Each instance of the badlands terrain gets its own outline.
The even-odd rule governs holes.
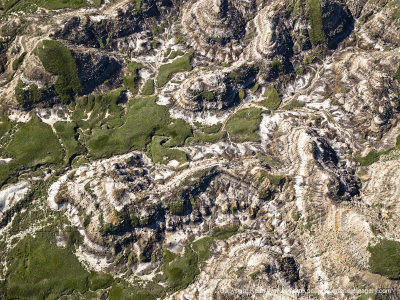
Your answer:
[[[0,0],[0,299],[361,299],[400,299],[400,0]]]

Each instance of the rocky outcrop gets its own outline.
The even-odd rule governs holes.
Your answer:
[[[255,10],[255,1],[207,0],[191,1],[187,3],[183,13],[182,23],[185,34],[189,37],[189,43],[202,54],[212,59],[219,61],[230,61],[236,58],[240,55],[243,48],[242,40],[245,34],[246,24],[252,14]]]
[[[71,52],[74,57],[78,68],[78,76],[81,82],[83,89],[82,94],[88,94],[94,91],[95,89],[106,81],[108,81],[108,89],[112,89],[119,77],[122,66],[118,58],[113,57],[106,53],[95,50],[87,50],[81,51],[79,48]]]

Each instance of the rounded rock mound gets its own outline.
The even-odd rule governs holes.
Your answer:
[[[255,1],[234,0],[202,0],[200,1],[192,1],[188,3],[188,7],[184,12],[182,20],[183,29],[193,47],[203,54],[212,59],[219,61],[230,61],[238,57],[243,49],[241,41],[245,34],[247,21],[255,7]]]

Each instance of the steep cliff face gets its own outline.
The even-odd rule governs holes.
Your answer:
[[[67,297],[106,299],[328,299],[370,297],[358,287],[368,288],[376,298],[398,299],[400,248],[397,219],[400,214],[398,183],[400,143],[399,118],[400,73],[399,34],[400,5],[398,1],[336,0],[200,0],[30,1],[0,1],[0,277],[6,280],[0,286],[0,299],[16,299],[30,297]]]

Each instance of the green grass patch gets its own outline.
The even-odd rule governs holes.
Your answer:
[[[91,95],[82,97],[77,100],[76,103],[71,104],[71,109],[73,109],[72,118],[83,130],[91,130],[95,128],[103,128],[101,127],[112,128],[120,126],[123,124],[122,115],[123,117],[124,109],[120,106],[118,104],[122,98],[122,94],[120,89],[101,95]]]
[[[0,140],[11,128],[11,124],[8,118],[0,118]]]
[[[284,182],[285,178],[284,176],[279,175],[275,175],[267,172],[263,170],[262,170],[260,174],[259,181],[262,182],[267,177],[270,182],[270,183],[276,186],[278,186],[282,184]]]
[[[17,130],[14,134],[11,141],[8,145],[2,152],[2,156],[14,158],[11,162],[2,165],[0,169],[0,186],[13,174],[22,169],[29,168],[33,168],[42,165],[61,165],[63,158],[63,153],[62,148],[56,136],[53,132],[50,126],[42,122],[39,117],[33,115],[30,121],[26,123],[20,123]]]
[[[100,128],[93,129],[92,135],[88,138],[88,142],[87,146],[91,155],[95,157],[102,157],[125,153],[131,150],[145,151],[147,145],[151,143],[153,136],[163,136],[172,138],[164,145],[170,147],[183,145],[187,136],[191,134],[190,126],[182,120],[174,120],[170,118],[167,107],[156,104],[156,97],[148,97],[144,98],[132,99],[130,103],[126,114],[123,118],[124,124],[116,129]]]
[[[175,149],[171,149],[164,147],[162,143],[165,141],[165,137],[155,136],[150,146],[150,150],[153,162],[166,164],[172,160],[176,160],[181,163],[183,163],[187,161],[187,157],[185,152],[181,150]]]
[[[293,110],[297,108],[301,108],[305,106],[305,102],[303,102],[295,99],[293,100],[288,104],[282,107],[283,110]]]
[[[227,134],[225,131],[220,132],[211,134],[207,134],[196,132],[194,133],[194,137],[191,137],[187,139],[186,143],[189,145],[194,145],[208,143],[215,143],[226,138]]]
[[[308,12],[307,13],[307,17],[310,23],[311,28],[309,32],[309,36],[311,41],[313,45],[316,45],[321,43],[325,43],[328,41],[323,30],[323,26],[322,13],[321,7],[320,0],[307,0],[306,4]]]
[[[55,122],[54,127],[58,136],[61,140],[66,152],[66,156],[65,159],[69,164],[75,156],[79,154],[83,154],[85,152],[85,148],[78,140],[78,136],[79,136],[77,132],[78,126],[76,122]]]
[[[145,67],[141,64],[136,62],[130,62],[127,67],[128,71],[128,75],[124,76],[123,83],[126,88],[129,89],[132,94],[132,95],[136,95],[138,93],[139,87],[139,79],[140,81],[139,71]]]
[[[200,130],[204,133],[211,134],[219,132],[222,127],[222,123],[218,123],[216,124],[207,126],[203,126],[199,127],[199,131]]]
[[[74,256],[69,248],[63,249],[56,246],[55,240],[51,234],[47,232],[38,232],[35,238],[28,236],[19,242],[10,252],[8,256],[9,260],[9,265],[6,280],[6,293],[8,299],[15,298],[29,298],[54,299],[63,295],[67,295],[71,294],[75,291],[82,294],[88,290],[88,277],[89,273],[81,266],[77,258]]]
[[[154,79],[148,79],[145,83],[142,89],[141,94],[144,95],[153,95],[155,90],[154,87]]]
[[[239,225],[234,225],[236,226],[226,227],[217,227],[213,228],[212,232],[212,236],[214,239],[221,240],[225,240],[238,233],[239,227],[240,229]]]
[[[36,47],[35,51],[42,63],[44,68],[49,72],[59,76],[55,84],[55,90],[63,103],[67,103],[71,101],[74,95],[82,91],[82,87],[78,75],[78,70],[74,59],[69,49],[59,42],[54,40],[44,40]]]
[[[235,142],[244,142],[248,141],[257,142],[259,141],[259,136],[257,132],[261,121],[261,116],[262,112],[261,109],[255,108],[247,108],[239,111],[231,117],[230,117],[225,126],[225,128],[229,134],[230,139]]]
[[[370,268],[373,273],[377,273],[392,279],[396,280],[400,279],[400,242],[383,239],[377,245],[368,247],[368,250],[371,254],[369,261]]]
[[[260,103],[268,109],[271,110],[275,110],[279,107],[281,103],[281,99],[279,94],[277,90],[272,86],[269,86],[264,94],[265,100],[261,101]]]
[[[190,51],[183,56],[176,59],[172,62],[168,64],[165,64],[160,67],[156,80],[157,87],[160,88],[164,86],[172,77],[174,74],[179,72],[186,71],[190,71],[192,70],[191,59],[194,53],[194,51]]]
[[[362,166],[369,166],[378,161],[382,155],[385,155],[389,153],[395,149],[396,148],[390,148],[390,149],[377,152],[373,150],[368,153],[365,157],[363,157],[359,155],[355,155],[355,160]]]
[[[99,7],[101,4],[101,0],[95,0],[91,1],[85,0],[2,0],[0,4],[4,12],[16,12],[20,11],[29,12],[33,12],[37,10],[37,8],[44,8],[50,10],[54,10],[66,8],[78,9],[79,8],[92,6],[93,7]]]

